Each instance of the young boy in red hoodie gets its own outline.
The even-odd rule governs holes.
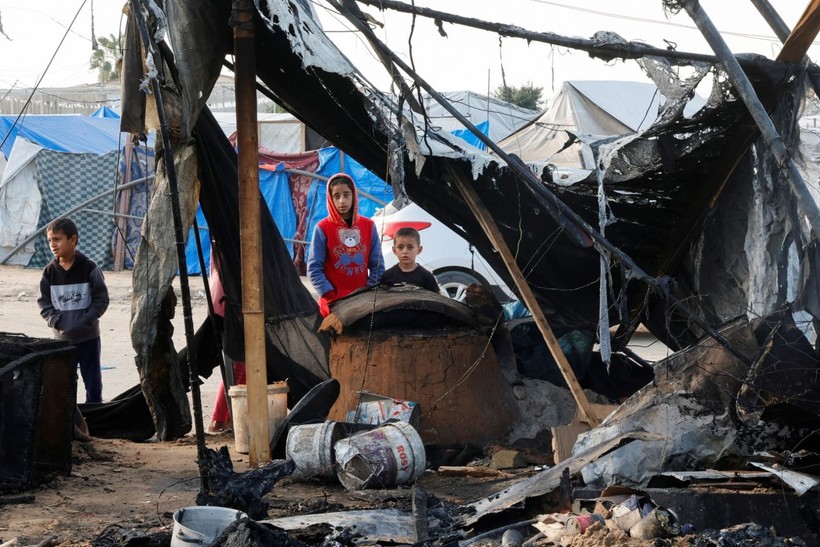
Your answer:
[[[359,215],[357,194],[354,180],[346,174],[340,172],[329,179],[327,185],[327,202],[328,216],[317,224],[312,237],[307,263],[307,276],[319,295],[320,314],[324,317],[330,313],[329,304],[365,286],[375,286],[384,271],[384,264],[379,237],[374,222],[370,219]]]

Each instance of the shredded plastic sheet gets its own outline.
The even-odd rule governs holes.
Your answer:
[[[257,27],[257,75],[285,107],[371,169],[381,171],[389,156],[392,175],[405,177],[391,182],[397,187],[402,184],[409,197],[473,243],[510,285],[504,264],[451,180],[452,175],[468,178],[512,248],[542,308],[554,325],[584,328],[598,326],[600,304],[600,258],[594,249],[579,247],[565,234],[561,215],[551,216],[547,189],[593,226],[597,220],[597,179],[593,175],[570,185],[557,184],[555,170],[540,170],[541,181],[523,180],[508,165],[431,128],[436,124],[420,124],[397,115],[401,108],[361,78],[321,31],[300,2],[271,3],[262,9],[267,24]],[[727,154],[742,157],[746,152],[737,137],[755,132],[742,105],[720,72],[704,65],[693,66],[681,81],[668,81],[670,72],[661,62],[648,61],[666,100],[656,123],[620,143],[604,173],[607,205],[617,222],[607,227],[607,240],[627,254],[637,267],[653,276],[664,275],[675,282],[668,285],[675,296],[693,303],[695,311],[714,325],[748,310],[750,299],[744,284],[750,261],[742,245],[747,230],[729,229],[739,219],[744,227],[756,221],[727,200],[727,189],[745,182],[740,173],[725,183]],[[613,262],[610,267],[626,270],[624,275],[613,275],[607,305],[611,322],[620,322],[619,309],[637,315],[672,348],[685,346],[701,336],[685,317],[677,316],[657,294],[648,296],[630,265]],[[801,82],[777,63],[760,59],[743,64],[765,104],[772,106],[802,95]],[[685,111],[695,85],[706,73],[716,74],[709,101],[693,114]],[[708,244],[716,236],[725,243],[723,271],[720,277],[709,267],[716,258]],[[796,223],[788,218],[771,227],[771,237],[791,233],[794,242],[803,241]],[[799,101],[786,101],[788,110],[776,115],[784,127],[793,124]],[[799,259],[801,246],[795,243],[796,253],[789,251],[762,268],[771,276],[778,273],[772,268],[790,254]],[[699,284],[723,278],[723,286],[707,292]],[[197,35],[195,16],[179,27]],[[744,156],[744,161],[756,162],[766,147],[756,147],[759,156]],[[785,301],[767,299],[763,308]],[[197,57],[196,49],[178,55]],[[600,34],[602,40],[617,39]]]

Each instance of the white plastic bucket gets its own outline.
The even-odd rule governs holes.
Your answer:
[[[338,467],[337,476],[344,487],[349,490],[362,489],[374,487],[390,487],[411,482],[422,475],[426,466],[426,457],[422,439],[413,426],[405,422],[392,422],[383,424],[374,430],[359,432],[334,444],[336,462]]]
[[[235,450],[239,453],[247,454],[249,450],[249,437],[247,419],[247,385],[236,385],[229,388],[229,396],[231,397],[232,425],[235,443]],[[287,396],[289,389],[286,382],[276,382],[267,386],[268,411],[269,438],[268,443],[272,439],[274,431],[287,415]]]
[[[209,546],[220,533],[233,522],[247,516],[244,512],[234,509],[222,507],[202,506],[193,506],[176,510],[173,515],[174,524],[172,534],[171,547],[189,547],[193,545]]]
[[[290,426],[286,443],[286,452],[287,458],[293,460],[296,466],[292,476],[297,479],[307,479],[315,477],[326,478],[333,478],[335,474],[333,451],[334,443],[339,439],[340,431],[337,422],[330,420],[317,424],[306,424]]]

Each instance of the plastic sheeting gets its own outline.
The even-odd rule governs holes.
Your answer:
[[[37,185],[37,171],[34,159],[43,148],[24,139],[18,139],[9,158],[0,186],[0,258],[4,258],[30,234],[36,230],[42,201],[42,197]],[[7,264],[27,265],[35,251],[35,244],[32,240],[20,251],[10,257]]]
[[[526,162],[536,162],[545,161],[561,167],[578,167],[593,169],[595,165],[591,149],[578,143],[565,147],[573,134],[593,136],[617,136],[637,133],[649,127],[657,118],[665,99],[654,84],[630,81],[567,81],[550,101],[550,106],[538,118],[500,142],[499,146],[506,152],[516,154]],[[703,99],[696,96],[686,105],[685,114],[690,116],[706,103]]]
[[[296,214],[290,196],[287,173],[260,169],[259,174],[260,191],[263,199],[269,210],[278,229],[285,239],[285,243],[289,253],[293,257],[293,245],[287,240],[292,237],[296,230]],[[196,244],[194,238],[195,230],[192,226],[189,231],[188,241],[186,247],[186,258],[188,273],[192,275],[201,275],[201,269]],[[197,223],[206,266],[210,268],[210,231],[206,219],[200,206],[196,214]]]
[[[65,152],[103,154],[120,148],[123,143],[120,136],[119,119],[111,118],[76,116],[27,116],[18,120],[13,116],[0,116],[0,134],[5,141],[0,149],[8,159],[15,141],[19,136],[50,150]]]
[[[390,186],[353,159],[334,147],[314,151],[318,156],[319,164],[315,171],[318,177],[313,180],[307,199],[307,214],[308,226],[305,239],[309,241],[315,225],[327,215],[324,179],[342,171],[352,175],[359,189],[359,213],[370,218],[383,204],[392,200],[393,194]],[[293,242],[297,239],[298,218],[292,199],[288,173],[284,172],[285,166],[283,162],[260,165],[259,175],[260,191],[267,206],[292,258],[294,258]],[[186,258],[188,273],[192,275],[200,275],[201,270],[195,242],[192,237],[195,231],[191,226],[186,250]],[[210,235],[204,215],[198,212],[197,217],[206,265],[209,266]],[[363,195],[363,191],[376,199],[375,200]]]

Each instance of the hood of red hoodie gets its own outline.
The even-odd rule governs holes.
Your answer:
[[[333,223],[343,226],[349,225],[341,216],[334,204],[331,195],[331,183],[334,179],[343,178],[348,182],[352,192],[353,198],[352,208],[353,214],[350,226],[354,225],[359,220],[358,205],[358,197],[356,185],[352,178],[348,175],[344,173],[337,173],[328,179],[326,186],[326,203],[329,217]]]

